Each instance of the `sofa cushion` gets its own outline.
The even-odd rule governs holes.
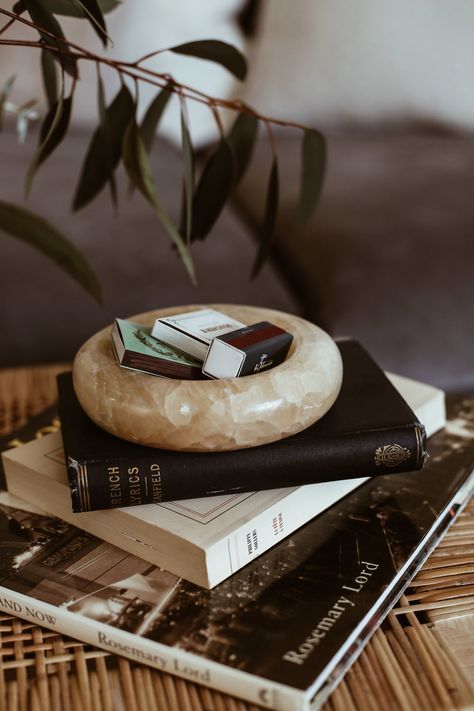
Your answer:
[[[474,158],[474,139],[443,135],[369,134],[332,136],[329,140],[328,172],[320,204],[313,218],[303,226],[294,220],[300,170],[300,137],[293,134],[279,137],[278,144],[282,175],[282,196],[275,241],[276,260],[280,269],[299,296],[306,315],[336,335],[351,335],[361,340],[385,368],[451,389],[474,386],[474,304],[473,291],[474,245],[473,234],[474,212],[471,187]],[[259,144],[252,169],[239,193],[239,204],[256,227],[259,221],[269,158],[268,145]]]
[[[292,312],[297,308],[295,301],[269,265],[259,280],[249,281],[255,246],[245,226],[231,210],[226,210],[206,242],[197,244],[194,250],[199,286],[193,287],[168,237],[148,205],[138,193],[128,198],[125,176],[118,182],[122,196],[119,216],[114,216],[106,189],[96,201],[73,217],[69,210],[88,134],[75,133],[68,136],[57,152],[40,170],[35,180],[31,196],[25,206],[36,211],[66,233],[83,252],[98,275],[103,286],[104,304],[100,306],[54,264],[36,250],[0,231],[2,273],[0,281],[0,320],[2,329],[1,366],[70,359],[84,340],[118,316],[126,317],[135,313],[167,306],[215,301],[261,305]],[[22,184],[33,146],[18,144],[13,134],[1,134],[0,139],[2,159],[0,166],[0,198],[21,204]],[[181,200],[182,164],[180,154],[164,142],[159,142],[154,153],[162,200],[176,218]]]

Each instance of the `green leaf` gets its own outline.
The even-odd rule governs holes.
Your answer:
[[[218,146],[205,164],[196,189],[193,201],[193,215],[191,236],[192,240],[205,238],[212,228],[220,214],[229,196],[234,184],[234,163],[233,152],[227,140],[223,136]]]
[[[97,0],[103,14],[107,14],[114,10],[122,4],[121,0]]]
[[[101,124],[94,132],[83,164],[73,203],[73,210],[77,210],[83,207],[96,196],[110,179],[119,162],[121,155],[123,136],[135,113],[135,106],[133,98],[127,86],[123,85],[119,92],[105,112],[105,119],[109,129],[106,135]]]
[[[150,151],[160,121],[163,113],[167,105],[172,93],[169,89],[165,87],[156,96],[149,105],[141,123],[140,130],[144,144],[148,152]]]
[[[38,169],[58,146],[66,135],[69,125],[72,107],[72,96],[65,99],[60,96],[55,104],[51,107],[44,120],[40,133],[39,145],[30,163],[25,180],[25,196],[29,194],[34,176]]]
[[[6,101],[11,90],[15,80],[15,76],[11,76],[5,83],[0,91],[0,132],[3,127],[3,111],[4,105]]]
[[[175,245],[193,283],[196,283],[194,269],[191,256],[186,244],[172,221],[160,202],[158,197],[155,183],[144,143],[135,119],[130,124],[124,136],[123,145],[123,162],[129,178],[132,183],[142,194],[155,210],[159,218]]]
[[[78,78],[77,61],[72,55],[66,42],[60,40],[66,40],[60,25],[52,13],[47,0],[21,0],[34,23],[45,30],[47,32],[40,32],[40,36],[47,45],[51,46],[55,46],[61,51],[54,54],[54,58],[62,67],[62,68],[74,78]],[[51,38],[48,33],[53,34],[57,39]]]
[[[12,8],[12,12],[18,15],[21,15],[26,9],[22,1],[23,0],[20,0],[14,4]]]
[[[326,145],[324,137],[317,131],[313,129],[305,129],[302,144],[302,165],[299,215],[301,220],[305,221],[311,216],[318,201],[322,188],[326,164]]]
[[[105,47],[107,46],[108,40],[107,28],[98,0],[73,0],[83,11],[83,14],[88,18],[92,27]]]
[[[228,140],[233,150],[235,165],[235,184],[237,185],[244,174],[250,161],[254,148],[258,130],[258,120],[254,116],[240,113],[235,121],[228,135]]]
[[[260,244],[252,270],[252,277],[257,276],[261,269],[268,255],[273,237],[278,207],[279,195],[279,172],[276,154],[273,159],[267,190],[264,219],[261,232]]]
[[[106,119],[106,112],[107,108],[106,103],[105,90],[103,81],[102,77],[99,72],[97,83],[97,101],[100,124],[104,124]]]
[[[218,40],[209,39],[187,43],[170,48],[171,52],[191,56],[218,63],[241,80],[245,78],[247,71],[247,66],[246,59],[238,49],[228,43]]]
[[[44,90],[50,108],[56,103],[59,95],[56,67],[53,55],[49,50],[42,50],[41,55],[41,64]]]
[[[96,277],[83,256],[75,246],[60,232],[45,220],[34,214],[10,203],[0,201],[0,229],[15,237],[21,239],[42,252],[54,261],[71,276],[97,301],[101,302],[101,287]]]
[[[187,243],[191,240],[192,219],[193,195],[194,187],[194,164],[193,149],[190,135],[186,120],[184,107],[182,107],[181,114],[181,128],[182,146],[184,166],[184,226],[185,224],[184,232]]]
[[[167,105],[173,93],[166,87],[159,92],[149,105],[142,120],[140,131],[144,144],[148,154],[150,153],[161,118]],[[130,183],[129,190],[130,194],[133,193],[133,185]]]
[[[112,166],[111,155],[111,148],[110,143],[111,139],[110,134],[110,128],[107,116],[105,93],[102,77],[99,73],[98,77],[97,92],[98,90],[97,98],[100,126],[102,130],[104,139],[107,165],[110,173],[108,180],[112,203],[115,209],[117,209],[118,201],[115,177]]]

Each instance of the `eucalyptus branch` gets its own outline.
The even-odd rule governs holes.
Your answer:
[[[205,104],[211,107],[217,107],[230,110],[239,113],[243,113],[253,117],[265,123],[288,128],[303,130],[307,129],[306,125],[299,122],[279,119],[262,113],[251,107],[239,99],[225,99],[214,96],[183,83],[172,79],[175,86],[173,90],[177,93],[185,92],[184,95],[188,98],[199,103]],[[155,77],[163,80],[171,78],[169,74],[163,74],[146,68],[135,66],[135,63],[112,60],[120,68],[134,68],[149,77]]]
[[[76,51],[67,53],[73,58],[79,60],[91,61],[107,66],[128,77],[134,81],[142,81],[158,88],[163,88],[168,85],[171,91],[195,102],[206,105],[212,110],[217,107],[229,110],[238,113],[245,113],[267,124],[271,123],[278,126],[303,130],[308,127],[298,122],[279,119],[259,112],[238,99],[231,100],[216,97],[179,81],[168,74],[137,66],[145,60],[170,50],[168,48],[145,55],[135,62],[127,62],[109,58],[86,49],[69,40],[59,40],[61,44],[66,44],[68,48]],[[60,54],[67,51],[62,49],[56,45],[48,45],[41,41],[33,41],[17,39],[13,40],[0,39],[0,45],[7,45],[33,47],[44,49]],[[56,41],[59,39],[33,22],[0,8],[0,14],[12,17],[12,23],[17,20],[29,27],[49,36]]]
[[[203,40],[149,52],[133,62],[120,61],[82,47],[66,38],[55,16],[48,3],[36,5],[27,3],[30,19],[1,8],[0,15],[9,19],[0,30],[0,46],[14,46],[40,50],[44,85],[49,107],[40,130],[39,144],[29,166],[24,188],[28,193],[37,170],[59,145],[68,132],[80,62],[93,62],[96,68],[99,123],[92,136],[85,156],[72,204],[72,211],[82,209],[108,184],[114,206],[118,203],[115,173],[120,164],[126,169],[131,189],[136,189],[151,206],[171,239],[193,283],[196,277],[190,250],[191,243],[208,235],[250,163],[259,127],[262,123],[269,138],[272,156],[259,248],[252,273],[257,275],[269,251],[278,209],[279,179],[277,147],[272,127],[279,126],[303,131],[300,213],[308,217],[314,209],[321,187],[325,161],[325,142],[320,133],[298,122],[279,119],[262,113],[238,99],[219,98],[175,79],[170,74],[143,66],[144,62],[167,51],[217,63],[240,79],[244,79],[247,69],[245,59],[235,47],[218,40]],[[181,223],[179,229],[161,202],[149,158],[160,122],[171,95],[177,95],[181,105],[180,119],[183,160],[183,193]],[[22,230],[23,237],[46,251],[92,294],[98,298],[97,281],[87,264],[79,259],[76,250],[50,225],[15,206],[7,206],[0,214],[0,228],[18,236]],[[187,101],[205,105],[213,115],[220,137],[203,164],[197,160],[189,128]],[[109,39],[100,0],[90,12],[82,0],[70,0],[80,8],[105,46]],[[100,69],[104,67],[114,70],[120,79],[120,88],[108,106]],[[137,111],[141,83],[159,90],[138,124]],[[7,39],[4,34],[16,23],[38,33],[39,39]],[[221,115],[222,109],[236,113],[235,121],[227,133]],[[0,121],[12,83],[10,79],[0,93]],[[64,80],[65,72],[73,78],[70,93],[65,97]],[[57,84],[57,63],[61,71],[61,91]]]

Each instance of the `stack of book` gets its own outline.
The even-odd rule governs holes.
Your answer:
[[[474,402],[459,398],[453,402],[447,425],[443,392],[433,387],[383,372],[357,342],[347,340],[339,342],[344,368],[343,386],[337,401],[321,421],[302,432],[275,443],[233,452],[195,454],[150,449],[118,439],[96,427],[81,409],[68,372],[58,378],[61,429],[5,451],[2,456],[8,491],[0,494],[0,517],[4,538],[0,555],[0,607],[105,649],[277,710],[310,709],[324,700],[472,493],[474,486]],[[32,428],[44,426],[55,414],[49,411],[13,438],[24,442]],[[424,429],[430,438],[426,455]]]

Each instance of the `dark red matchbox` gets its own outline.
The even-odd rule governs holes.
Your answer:
[[[205,359],[202,370],[204,374],[213,378],[220,378],[239,377],[254,374],[282,363],[285,359],[293,339],[292,335],[279,327],[264,321],[246,326],[214,338],[211,343]]]

